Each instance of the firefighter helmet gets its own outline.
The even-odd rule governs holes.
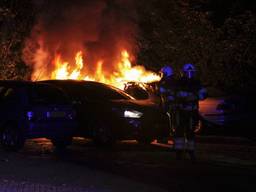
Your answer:
[[[195,66],[193,64],[187,63],[189,64],[185,64],[182,69],[183,72],[185,76],[189,78],[189,79],[194,77],[196,70]]]
[[[172,67],[169,66],[165,66],[161,68],[160,73],[161,73],[163,77],[168,77],[173,75],[174,73]]]

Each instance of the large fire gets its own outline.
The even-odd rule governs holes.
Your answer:
[[[96,68],[93,73],[89,72],[86,68],[86,58],[81,51],[77,52],[74,59],[74,66],[67,62],[63,60],[60,54],[56,55],[53,61],[54,66],[54,70],[51,74],[51,79],[66,79],[87,80],[96,81],[112,85],[119,88],[123,89],[125,84],[128,82],[140,82],[147,83],[161,80],[160,79],[160,76],[154,72],[148,71],[142,66],[138,65],[132,67],[130,56],[128,51],[124,50],[120,52],[120,58],[114,66],[115,66],[111,74],[107,73],[104,69],[104,60],[99,60],[96,65]]]

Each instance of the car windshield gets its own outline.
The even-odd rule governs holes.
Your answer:
[[[46,104],[64,104],[69,103],[68,99],[64,92],[58,88],[50,85],[38,84],[36,85],[31,87],[30,92],[31,103]]]

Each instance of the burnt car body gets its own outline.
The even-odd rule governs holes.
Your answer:
[[[140,100],[144,100],[149,98],[149,92],[147,88],[146,84],[138,82],[128,82],[125,84],[124,91],[127,93],[135,98],[135,99]]]
[[[90,81],[64,80],[47,80],[41,82],[52,84],[61,88],[71,97],[77,111],[77,116],[79,124],[80,125],[76,133],[77,136],[93,138],[98,144],[109,144],[116,140],[132,139],[136,139],[140,142],[149,143],[153,140],[161,137],[168,136],[169,132],[167,117],[156,105],[148,101],[140,101],[135,99],[123,91],[114,87],[102,83]]]
[[[160,101],[160,97],[158,89],[159,89],[159,82],[144,83],[142,82],[128,82],[125,84],[124,91],[133,97],[138,100],[143,100],[148,99],[156,103],[159,103]]]
[[[77,125],[75,118],[75,110],[65,94],[61,89],[47,84],[40,84],[27,81],[0,80],[0,140],[3,147],[9,150],[17,150],[22,148],[26,139],[35,138],[49,138],[56,147],[64,147],[70,144],[72,139],[73,133]]]

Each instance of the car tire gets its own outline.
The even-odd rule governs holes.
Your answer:
[[[72,137],[69,137],[65,138],[52,138],[51,141],[54,147],[58,150],[65,150],[67,147],[68,146],[72,144]]]
[[[18,129],[18,127],[12,124],[7,124],[1,129],[0,136],[1,144],[5,150],[10,151],[17,151],[24,147],[25,140],[22,131]]]
[[[102,122],[94,122],[93,131],[93,139],[95,144],[102,147],[108,147],[113,145],[115,140],[114,141],[113,135],[111,129],[107,124],[103,124]]]

